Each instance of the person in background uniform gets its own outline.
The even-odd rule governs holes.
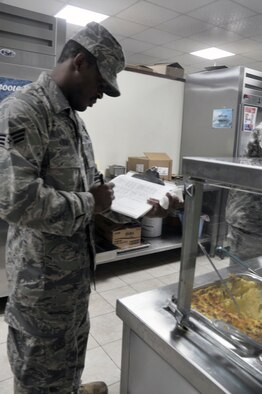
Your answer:
[[[228,197],[226,209],[226,221],[228,225],[228,233],[227,237],[230,248],[230,252],[244,261],[262,255],[262,196],[258,194],[243,192],[231,189]],[[252,132],[250,140],[247,146],[246,156],[249,158],[262,158],[262,129],[258,127]]]
[[[6,263],[10,292],[5,311],[5,320],[9,326],[8,337],[8,356],[14,376],[14,393],[19,394],[71,393],[102,394],[109,392],[104,382],[96,382],[80,386],[85,357],[89,327],[88,306],[90,290],[90,279],[95,267],[94,259],[93,222],[94,215],[108,209],[114,197],[112,184],[97,184],[98,178],[91,141],[83,123],[76,111],[85,111],[87,107],[91,107],[106,94],[113,97],[120,96],[116,76],[124,67],[124,57],[121,46],[103,26],[92,22],[65,44],[57,65],[51,74],[42,73],[37,81],[27,86],[2,102],[0,108],[0,164],[1,172],[0,195],[0,217],[9,223]]]

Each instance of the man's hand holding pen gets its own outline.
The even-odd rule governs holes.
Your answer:
[[[103,174],[100,174],[99,177],[100,184],[92,186],[89,191],[93,196],[95,201],[95,205],[94,212],[96,214],[104,212],[110,209],[113,199],[115,198],[113,189],[115,185],[111,182],[108,183],[104,183],[104,181]]]

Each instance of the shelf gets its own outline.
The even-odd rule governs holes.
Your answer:
[[[145,242],[150,244],[149,246],[138,249],[130,250],[129,249],[123,250],[118,249],[116,250],[101,253],[97,253],[96,260],[97,265],[115,261],[147,255],[155,253],[163,252],[169,250],[181,248],[182,244],[182,235],[168,235],[162,235],[161,237],[151,238],[144,238]],[[208,242],[210,239],[204,236],[201,240],[201,242]]]

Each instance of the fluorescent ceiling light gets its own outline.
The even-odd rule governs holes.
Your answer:
[[[56,17],[64,19],[69,23],[81,26],[85,26],[88,23],[93,21],[98,22],[100,22],[104,20],[109,17],[107,15],[101,14],[81,8],[69,5],[66,5],[62,10],[58,12],[55,16]]]
[[[215,47],[211,47],[206,49],[193,52],[189,53],[192,55],[198,56],[203,58],[212,60],[230,56],[234,56],[236,54],[219,49]]]

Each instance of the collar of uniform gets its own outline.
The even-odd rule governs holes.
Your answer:
[[[45,90],[47,93],[50,101],[54,109],[55,113],[59,113],[65,110],[71,110],[71,108],[68,101],[65,97],[61,90],[52,77],[46,72],[42,72],[39,77],[37,81]]]

